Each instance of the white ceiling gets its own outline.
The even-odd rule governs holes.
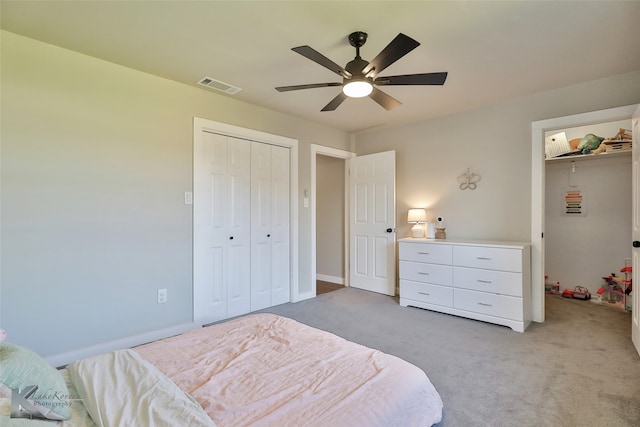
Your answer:
[[[352,132],[373,128],[400,125],[469,109],[501,100],[619,74],[640,70],[640,1],[496,1],[445,1],[68,1],[2,1],[0,10],[2,29],[193,86],[206,75],[243,89],[235,95],[223,95]],[[339,76],[289,49],[296,46],[309,45],[342,66],[355,57],[355,50],[347,40],[348,34],[357,30],[367,32],[370,38],[360,51],[363,59],[370,60],[401,31],[422,44],[382,72],[379,76],[449,71],[445,86],[395,86],[382,89],[404,104],[389,112],[370,99],[348,99],[334,112],[320,111],[341,89],[334,87],[279,93],[275,86],[340,81]]]

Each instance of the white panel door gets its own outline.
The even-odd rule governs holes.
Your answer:
[[[259,310],[271,306],[272,268],[272,257],[270,240],[272,217],[271,152],[271,148],[268,144],[252,143],[251,154],[251,262],[251,311]]]
[[[253,311],[290,301],[290,196],[289,192],[290,184],[290,152],[288,148],[253,142],[251,156],[252,160],[251,185],[252,216],[251,227],[252,240],[251,247],[251,310]]]
[[[396,287],[395,254],[395,151],[389,151],[357,157],[352,161],[351,170],[350,232],[351,249],[350,254],[350,286],[394,296]]]
[[[272,298],[271,305],[277,305],[288,302],[291,300],[290,247],[290,150],[284,147],[271,146],[272,174],[272,219],[271,230],[272,270]]]
[[[640,104],[635,111],[632,118],[632,163],[633,167],[632,174],[632,204],[633,208],[632,233],[633,246],[632,255],[632,281],[634,288],[631,293],[632,303],[632,342],[640,355],[640,290],[636,284],[640,284],[640,180]]]
[[[203,132],[200,144],[194,147],[194,231],[194,282],[200,284],[194,288],[194,302],[199,308],[199,319],[194,319],[200,323],[207,323],[249,312],[249,303],[250,277],[247,267],[250,254],[250,142],[207,132]]]

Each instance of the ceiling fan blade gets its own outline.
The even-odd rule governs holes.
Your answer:
[[[326,68],[343,77],[348,78],[352,76],[351,73],[347,72],[343,67],[337,64],[317,51],[310,47],[305,45],[306,46],[301,46],[292,48],[292,50]]]
[[[373,84],[380,85],[442,85],[445,83],[448,73],[446,72],[439,72],[435,73],[427,73],[406,75],[388,76],[381,77],[375,80]]]
[[[401,33],[400,33],[362,70],[363,74],[373,78],[390,65],[420,45],[420,43],[413,39]]]
[[[372,92],[369,96],[380,105],[387,110],[390,110],[397,107],[401,105],[399,101],[382,91],[374,87]]]
[[[321,111],[333,111],[348,97],[342,92],[340,92],[337,96],[324,107]]]
[[[329,83],[324,83],[312,84],[298,85],[278,87],[274,88],[280,92],[292,91],[296,90],[316,88],[324,87],[341,86],[344,84],[336,82]]]

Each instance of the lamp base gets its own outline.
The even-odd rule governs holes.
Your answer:
[[[411,234],[412,238],[423,238],[425,237],[424,233],[424,229],[420,223],[416,223],[411,229]]]

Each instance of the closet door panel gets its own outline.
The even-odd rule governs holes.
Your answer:
[[[228,150],[227,138],[220,135],[208,133],[204,135],[203,155],[204,168],[208,176],[202,181],[206,188],[205,194],[207,199],[202,203],[207,212],[207,219],[201,228],[201,235],[197,237],[207,247],[203,249],[207,256],[207,267],[204,271],[206,275],[207,290],[204,296],[207,306],[208,320],[224,319],[227,315],[227,309],[226,305],[227,293],[226,284],[228,280],[227,259],[227,218],[226,209],[228,174],[228,166],[227,162]]]
[[[249,307],[250,276],[238,268],[236,260],[250,257],[250,218],[248,211],[250,204],[250,142],[211,133],[204,133],[200,167],[203,175],[199,178],[198,185],[202,199],[199,209],[204,209],[203,219],[198,225],[199,235],[194,237],[194,244],[198,246],[197,255],[205,254],[207,260],[198,263],[207,267],[198,270],[198,274],[204,274],[205,291],[193,296],[205,301],[201,304],[207,307],[207,321],[213,321],[248,312]]]
[[[251,311],[259,310],[271,306],[271,292],[272,276],[271,269],[272,261],[271,246],[272,198],[271,161],[271,146],[266,144],[252,142],[251,153],[251,277]]]
[[[270,237],[272,254],[272,298],[271,305],[277,305],[290,301],[290,199],[289,189],[290,185],[290,149],[272,145],[271,149],[272,191],[272,217]]]
[[[250,275],[246,270],[246,264],[250,257],[250,176],[251,170],[250,143],[245,140],[228,137],[226,157],[227,167],[226,196],[218,203],[223,203],[224,219],[226,235],[222,236],[226,246],[226,261],[223,267],[227,270],[225,287],[226,293],[227,317],[236,316],[250,312]]]

